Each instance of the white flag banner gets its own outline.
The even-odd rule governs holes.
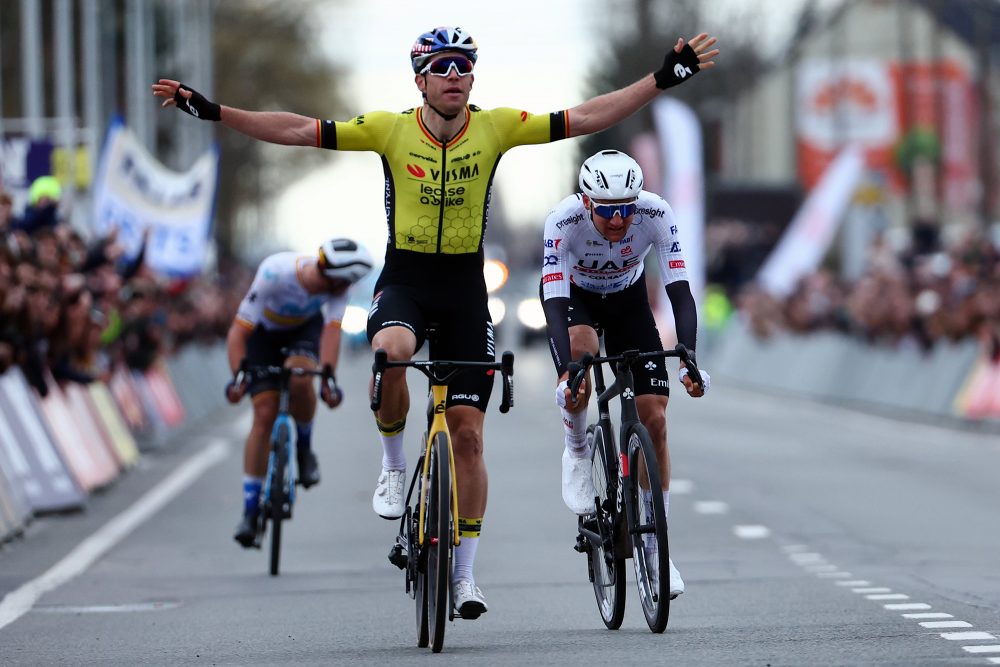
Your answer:
[[[115,121],[109,129],[98,167],[94,190],[94,212],[93,223],[96,233],[104,235],[114,229],[118,230],[117,240],[124,246],[129,257],[135,257],[141,249],[144,235],[148,232],[145,262],[156,271],[170,276],[185,276],[198,273],[203,265],[213,216],[218,174],[218,150],[214,147],[199,158],[188,171],[179,173],[169,170],[153,157],[123,123]]]
[[[758,281],[765,290],[774,296],[785,296],[792,292],[801,277],[816,270],[824,257],[842,220],[864,171],[864,157],[860,146],[854,145],[843,150],[822,176],[816,186],[810,193],[758,273]]]
[[[659,139],[663,171],[663,186],[656,190],[660,184],[647,181],[650,190],[660,194],[673,209],[692,294],[697,304],[701,305],[706,280],[705,273],[704,227],[705,223],[704,198],[704,182],[702,152],[702,133],[697,117],[691,108],[676,99],[662,96],[651,105],[656,132]]]

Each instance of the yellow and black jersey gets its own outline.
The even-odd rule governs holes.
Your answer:
[[[553,142],[567,137],[569,133],[567,111],[536,115],[510,108],[483,109],[470,105],[465,110],[465,125],[447,144],[435,137],[422,120],[423,107],[398,113],[379,111],[365,114],[345,122],[317,120],[317,142],[322,148],[357,151],[374,151],[381,156],[385,177],[385,203],[389,234],[388,262],[400,251],[439,255],[467,255],[481,253],[490,200],[491,185],[500,157],[510,148],[520,145]]]

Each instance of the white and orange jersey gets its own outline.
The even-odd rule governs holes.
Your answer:
[[[270,256],[262,261],[249,290],[239,306],[236,317],[237,321],[252,329],[259,325],[271,330],[284,330],[300,326],[318,313],[322,314],[324,325],[335,324],[339,325],[344,315],[348,301],[347,293],[336,295],[324,293],[309,294],[301,283],[300,274],[304,266],[317,261],[317,257],[290,252],[282,252]]]
[[[676,224],[671,208],[660,196],[642,190],[638,196],[637,209],[627,235],[619,242],[609,242],[596,229],[580,194],[571,195],[560,202],[547,216],[544,229],[542,277],[544,299],[570,296],[570,283],[588,291],[603,294],[619,292],[640,280],[643,275],[643,259],[655,247],[664,286],[674,282],[688,280]]]

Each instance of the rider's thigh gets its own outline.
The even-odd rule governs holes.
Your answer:
[[[252,400],[253,408],[253,424],[254,428],[261,428],[269,430],[273,424],[277,416],[279,405],[278,392],[273,390],[267,390],[253,396]]]

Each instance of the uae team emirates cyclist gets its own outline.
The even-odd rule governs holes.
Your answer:
[[[429,323],[438,331],[432,358],[493,361],[496,356],[483,273],[483,242],[493,176],[502,153],[518,145],[545,143],[602,131],[634,113],[667,88],[683,83],[697,72],[714,66],[715,38],[701,33],[687,43],[681,38],[666,55],[661,68],[626,87],[586,101],[570,109],[537,115],[514,108],[481,109],[469,103],[478,48],[470,35],[459,27],[438,27],[419,36],[409,52],[416,87],[423,96],[423,105],[400,112],[375,111],[341,123],[284,112],[254,112],[217,104],[177,80],[161,79],[152,88],[154,96],[201,120],[217,121],[248,136],[273,143],[355,151],[374,151],[381,156],[385,177],[385,203],[389,232],[384,269],[377,282],[368,320],[368,335],[373,349],[384,348],[392,360],[408,360],[422,347]],[[488,608],[473,576],[473,565],[487,500],[487,473],[483,457],[483,421],[493,382],[493,375],[468,371],[450,383],[447,419],[455,450],[461,544],[456,548],[453,581],[455,610],[464,618],[476,618]],[[374,512],[389,520],[402,516],[406,460],[402,441],[409,397],[402,368],[385,373],[381,405],[375,416],[383,447],[382,469],[373,499]]]

